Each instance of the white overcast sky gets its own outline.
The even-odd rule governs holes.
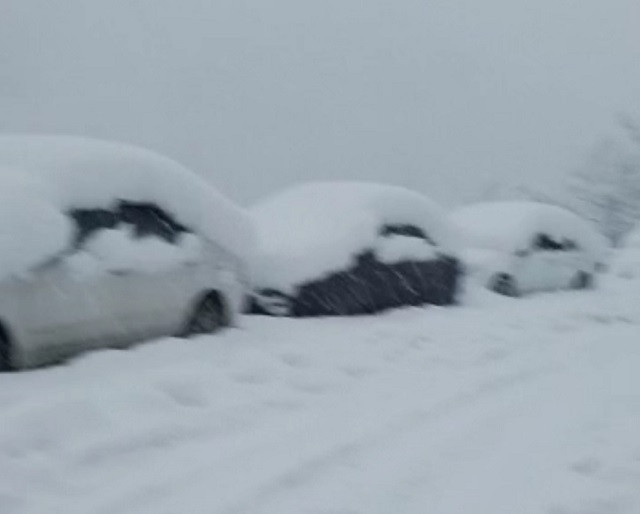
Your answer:
[[[592,144],[611,129],[616,112],[640,113],[640,0],[135,0],[0,0],[0,130],[79,133],[144,144],[175,157],[212,179],[222,191],[244,204],[294,181],[343,178],[383,181],[414,187],[446,203],[457,203],[495,181],[548,185],[581,162]]]

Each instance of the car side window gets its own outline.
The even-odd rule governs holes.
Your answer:
[[[563,249],[563,245],[544,233],[538,233],[534,239],[533,246],[534,250],[549,251],[558,251]]]
[[[174,243],[180,234],[188,231],[186,227],[178,222],[168,213],[153,203],[137,203],[125,201],[120,201],[118,210],[121,222],[134,226],[134,232],[137,237],[154,236],[158,237],[170,243]]]
[[[383,237],[389,237],[397,235],[401,236],[418,238],[424,240],[430,244],[436,246],[434,241],[426,234],[422,228],[409,224],[385,224],[380,229],[379,234]]]
[[[69,213],[75,224],[76,229],[74,241],[74,247],[78,248],[93,234],[100,230],[115,228],[119,221],[117,214],[113,211],[105,209],[72,209]]]
[[[171,215],[155,204],[125,201],[119,201],[112,209],[96,208],[81,208],[69,210],[69,215],[74,221],[76,229],[74,244],[75,249],[81,247],[86,240],[99,231],[129,226],[133,228],[132,233],[139,238],[150,236],[159,238],[170,243],[175,243],[181,233],[190,232],[188,228],[175,220]]]

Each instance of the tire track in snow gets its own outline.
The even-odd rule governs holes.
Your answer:
[[[328,475],[335,476],[336,469],[367,457],[368,454],[386,450],[407,436],[424,429],[428,425],[447,425],[451,423],[451,418],[463,417],[470,411],[487,408],[486,404],[502,399],[503,394],[510,394],[515,387],[522,386],[531,387],[559,370],[553,368],[544,367],[499,377],[481,383],[475,390],[462,393],[439,403],[432,407],[413,410],[383,427],[358,438],[343,442],[320,454],[295,465],[257,490],[248,499],[221,511],[225,514],[246,514],[264,511],[261,507],[279,497],[301,488]]]
[[[204,395],[211,403],[204,405],[205,416],[227,416],[214,399],[220,393],[216,381],[206,378],[211,373],[243,372],[249,352],[260,364],[265,354],[292,350],[313,356],[316,347],[343,355],[343,347],[332,343],[353,339],[358,351],[350,352],[348,362],[330,359],[331,372],[343,364],[377,368],[375,377],[359,377],[343,398],[324,393],[314,397],[297,396],[305,412],[276,408],[245,423],[242,413],[232,435],[215,424],[181,432],[183,424],[149,418],[152,446],[145,447],[144,429],[134,445],[126,444],[130,433],[122,433],[122,451],[114,454],[100,451],[103,441],[108,449],[113,441],[81,438],[80,445],[65,445],[30,455],[17,468],[26,480],[12,479],[17,486],[29,484],[29,477],[43,473],[38,459],[52,469],[56,479],[48,491],[18,486],[12,497],[20,500],[18,513],[42,513],[47,505],[61,507],[53,511],[118,513],[247,512],[291,499],[307,487],[324,483],[345,467],[361,465],[390,449],[391,461],[398,458],[392,448],[403,445],[403,437],[439,426],[452,426],[449,420],[470,411],[465,402],[479,410],[493,402],[474,389],[505,378],[495,375],[486,381],[487,374],[519,366],[525,370],[512,375],[547,372],[530,361],[525,367],[521,363],[534,356],[534,362],[555,362],[581,352],[581,345],[563,344],[564,354],[549,351],[571,330],[574,340],[596,330],[603,339],[610,336],[611,323],[619,325],[622,321],[611,316],[611,323],[584,323],[584,312],[600,312],[600,304],[581,304],[582,295],[567,306],[561,304],[546,306],[540,319],[531,319],[530,309],[553,298],[527,299],[490,310],[426,311],[418,317],[406,311],[386,320],[342,320],[324,331],[324,324],[299,323],[313,334],[311,339],[289,340],[292,324],[254,323],[248,333],[231,333],[215,340],[191,341],[188,346],[168,340],[120,354],[97,355],[75,366],[8,378],[3,385],[12,387],[1,396],[18,422],[23,410],[40,412],[43,389],[47,398],[65,397],[75,384],[94,388],[107,380],[146,390],[146,383],[176,375],[176,360],[202,390],[219,392]],[[438,351],[425,344],[425,351],[413,364],[409,359],[419,355],[409,352],[400,362],[384,362],[384,352],[396,352],[408,339],[436,331]],[[409,402],[403,397],[435,385],[421,377],[413,367],[424,366],[423,373],[444,372],[449,364],[458,374],[434,395]],[[474,353],[486,343],[509,352],[518,359],[477,372]],[[375,420],[358,404],[385,389],[371,384],[388,381],[394,394],[383,395],[379,402],[405,401],[404,406],[382,406]],[[262,400],[273,399],[274,387],[257,398],[231,389],[231,404],[252,404],[260,412]],[[397,484],[383,484],[379,494],[404,494]],[[91,406],[99,407],[101,395],[82,391]],[[521,343],[517,338],[531,330],[542,331],[540,339],[526,337]],[[446,411],[427,421],[419,420],[433,409]],[[46,413],[31,417],[44,423],[56,417]],[[518,382],[497,387],[499,392],[519,387]],[[536,377],[524,377],[520,385],[539,383]],[[84,456],[99,457],[82,465],[82,448],[88,451]],[[417,479],[413,473],[401,473],[406,483]],[[286,386],[305,372],[287,375]],[[472,374],[476,381],[462,380],[462,373]],[[463,403],[447,412],[446,403]],[[108,411],[101,409],[96,417],[99,422]],[[330,423],[323,416],[338,416]],[[423,470],[418,462],[418,481]],[[609,308],[614,315],[621,307]],[[561,319],[562,335],[556,326]],[[296,470],[303,470],[300,482]]]
[[[233,452],[219,461],[213,454],[207,463],[176,470],[175,477],[166,481],[165,493],[155,497],[150,504],[138,506],[133,512],[157,512],[160,505],[169,512],[181,506],[191,512],[218,512],[226,514],[252,513],[259,510],[259,506],[312,482],[343,465],[392,442],[407,433],[415,431],[426,425],[441,423],[458,411],[469,409],[519,385],[534,383],[557,370],[549,367],[541,367],[495,377],[473,384],[469,389],[439,401],[428,407],[414,401],[412,405],[398,410],[392,417],[393,421],[380,427],[380,417],[369,420],[368,426],[349,431],[343,436],[338,436],[339,442],[326,443],[336,438],[335,432],[349,427],[343,422],[314,426],[304,423],[294,431],[276,430],[276,437],[266,442],[262,436],[254,446],[246,446],[246,440],[240,451]],[[215,489],[216,476],[223,479],[224,484],[218,483],[218,491],[223,491],[209,504],[203,505],[202,498],[207,496],[205,491]],[[116,502],[121,507],[131,504],[132,496]],[[233,484],[244,484],[239,494],[233,490]],[[220,477],[219,466],[224,463],[226,476]],[[273,469],[260,467],[273,461],[277,462]],[[201,498],[197,502],[185,504],[185,498]],[[347,401],[343,408],[347,410],[353,409],[353,402]],[[119,512],[114,508],[100,512]],[[131,493],[139,498],[138,490]],[[206,448],[200,448],[205,456]]]
[[[385,445],[376,445],[350,457],[342,466],[332,466],[329,473],[319,473],[311,480],[288,484],[290,489],[282,494],[262,498],[238,513],[276,514],[280,512],[351,513],[426,512],[448,514],[467,514],[471,512],[490,512],[494,514],[511,514],[515,512],[584,512],[580,510],[558,508],[558,483],[566,484],[567,489],[581,490],[586,512],[610,512],[587,507],[601,505],[616,506],[615,512],[634,512],[629,489],[626,494],[617,487],[600,487],[591,492],[584,479],[575,473],[573,462],[590,444],[584,440],[585,425],[602,419],[603,408],[610,402],[612,374],[623,368],[616,362],[630,357],[619,348],[596,363],[592,362],[592,351],[557,372],[543,374],[531,380],[514,380],[511,387],[497,389],[492,397],[473,404],[472,408],[453,411],[436,423],[419,423],[387,440]],[[622,379],[623,391],[628,384]]]

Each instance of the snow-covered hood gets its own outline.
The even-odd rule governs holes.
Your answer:
[[[25,270],[68,247],[73,233],[72,221],[64,214],[71,208],[107,208],[120,200],[155,203],[173,215],[182,223],[196,232],[220,244],[239,257],[247,259],[253,255],[255,247],[255,235],[250,217],[215,190],[209,183],[175,161],[145,149],[123,144],[69,136],[3,135],[0,139],[0,279]]]

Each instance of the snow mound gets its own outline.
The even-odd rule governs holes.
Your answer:
[[[251,211],[257,228],[259,255],[253,274],[260,286],[286,291],[296,285],[348,266],[354,256],[365,250],[375,250],[380,259],[386,262],[435,256],[437,252],[450,255],[455,253],[457,247],[446,218],[435,204],[420,194],[400,187],[358,182],[315,182],[292,187],[254,206]],[[390,236],[386,242],[380,236],[381,228],[390,226],[411,225],[421,229],[434,246],[417,238]]]
[[[72,237],[73,225],[66,213],[69,209],[90,208],[108,208],[118,201],[147,202],[157,204],[195,232],[215,241],[240,257],[249,258],[254,252],[255,237],[250,217],[215,190],[210,184],[175,161],[145,149],[124,144],[70,136],[28,135],[0,135],[0,242],[2,249],[0,260],[0,278],[24,271],[68,247]]]
[[[554,240],[561,241],[569,237],[583,250],[597,258],[603,258],[606,248],[605,240],[589,223],[573,213],[561,207],[537,202],[514,201],[475,204],[461,208],[454,212],[450,218],[467,246],[472,247],[511,253],[518,250],[525,250],[531,247],[533,237],[537,234],[545,234]]]

